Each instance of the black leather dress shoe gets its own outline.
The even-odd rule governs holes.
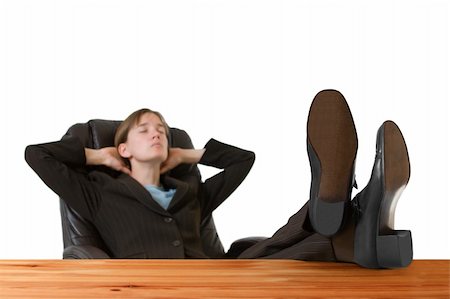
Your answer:
[[[311,169],[311,182],[309,216],[311,224],[315,231],[324,236],[332,236],[340,230],[345,217],[346,207],[350,201],[352,187],[354,183],[354,168],[358,142],[356,131],[351,113],[346,101],[340,92],[333,90],[325,90],[318,93],[313,100],[309,113],[307,127],[307,148]]]
[[[394,122],[387,121],[378,129],[376,147],[376,156],[370,180],[366,187],[353,198],[352,204],[357,215],[354,239],[354,262],[362,266],[370,268],[392,268],[405,267],[412,262],[412,245],[411,232],[403,230],[394,230],[394,215],[397,202],[410,177],[410,164],[406,145],[400,130]]]

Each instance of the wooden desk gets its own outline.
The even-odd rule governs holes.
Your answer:
[[[313,298],[320,297],[371,298],[450,298],[449,274],[450,260],[415,260],[407,269],[389,270],[374,270],[364,269],[352,264],[309,262],[286,260],[4,260],[0,260],[0,298],[173,298],[297,298],[304,297]]]

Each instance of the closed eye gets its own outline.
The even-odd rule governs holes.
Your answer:
[[[161,125],[158,125],[157,130],[158,132],[165,135],[166,133],[164,128],[163,125],[159,124]]]
[[[147,133],[148,131],[148,127],[152,125],[148,123],[143,123],[138,125],[138,133]],[[158,123],[160,124],[156,124],[156,128],[155,128],[157,132],[163,135],[166,135],[165,127],[162,124]]]

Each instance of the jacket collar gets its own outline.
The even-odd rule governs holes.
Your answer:
[[[165,188],[172,189],[177,189],[168,208],[166,212],[152,197],[150,193],[146,189],[146,188],[133,178],[126,174],[121,174],[118,178],[119,182],[123,184],[128,189],[135,199],[142,203],[146,207],[159,214],[166,216],[170,216],[170,212],[185,196],[188,190],[189,186],[188,184],[182,181],[176,179],[167,175],[161,175],[161,182]]]

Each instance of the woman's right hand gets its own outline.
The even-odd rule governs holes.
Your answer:
[[[85,148],[86,162],[87,165],[103,165],[115,170],[120,171],[127,174],[131,174],[131,172],[119,154],[115,147],[105,147],[100,149],[93,149]]]

